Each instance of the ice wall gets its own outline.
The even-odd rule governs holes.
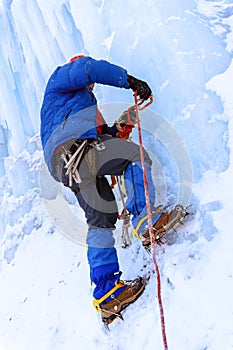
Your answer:
[[[231,11],[231,5],[223,1],[215,1],[211,13],[203,10],[211,6],[208,1],[199,2],[188,0],[162,1],[127,1],[127,7],[123,0],[118,2],[106,1],[87,1],[83,7],[77,8],[74,0],[72,3],[77,25],[82,29],[82,33],[87,50],[98,57],[107,57],[110,61],[126,66],[130,73],[140,77],[149,82],[154,92],[155,102],[152,108],[161,114],[174,125],[187,146],[192,158],[195,181],[199,179],[206,170],[215,168],[219,171],[223,171],[228,165],[228,153],[226,145],[227,124],[223,115],[223,108],[221,99],[212,92],[206,88],[206,84],[212,76],[219,74],[226,70],[231,61],[231,53],[226,49],[226,45],[223,40],[229,31],[227,26],[222,19]],[[104,91],[103,101],[119,101],[119,94],[121,99],[128,102],[132,96],[113,91],[111,87]],[[219,29],[217,33],[212,31],[212,20],[218,21]],[[94,19],[86,24],[85,10]],[[98,41],[93,40],[93,33],[97,30]]]
[[[153,90],[156,101],[152,108],[161,114],[174,125],[189,149],[193,164],[195,179],[199,179],[206,170],[215,168],[220,172],[228,166],[228,152],[223,138],[227,131],[227,124],[222,117],[223,109],[220,98],[206,88],[206,84],[211,77],[226,70],[232,58],[224,43],[228,30],[222,19],[231,13],[231,5],[226,1],[221,3],[221,12],[216,1],[211,16],[206,17],[204,1],[197,3],[191,0],[176,0],[172,2],[165,0],[132,1],[134,0],[112,2],[108,0],[93,1],[54,1],[46,2],[42,0],[32,1],[15,0],[1,2],[0,9],[2,38],[0,45],[2,87],[0,94],[1,139],[7,140],[7,146],[1,142],[0,146],[2,157],[8,154],[15,157],[24,149],[26,139],[39,131],[39,111],[46,82],[52,70],[77,52],[85,52],[97,58],[103,58],[126,67],[129,72],[149,82]],[[105,87],[96,91],[100,102],[110,102],[121,101],[130,103],[132,99],[131,93]],[[219,33],[214,33],[211,29],[212,19],[219,22]],[[0,166],[3,174],[3,161]],[[206,139],[206,134],[212,136]]]
[[[67,57],[73,54],[75,47],[78,51],[83,49],[83,44],[82,37],[79,31],[76,27],[69,8],[69,2],[60,1],[45,3],[45,1],[26,1],[17,0],[13,1],[3,1],[0,6],[0,28],[1,32],[0,53],[1,59],[0,64],[2,88],[1,86],[0,109],[1,127],[2,133],[7,141],[8,151],[9,155],[14,157],[20,154],[25,146],[25,140],[39,131],[39,119],[40,107],[46,82],[51,72],[60,63],[64,63]]]
[[[1,88],[0,93],[0,176],[6,175],[7,187],[16,198],[24,195],[28,190],[39,186],[38,171],[30,168],[39,157],[34,153],[41,150],[39,138],[34,136],[39,134],[39,114],[46,82],[55,67],[64,63],[75,54],[82,52],[98,59],[107,59],[128,69],[129,73],[147,81],[153,90],[155,101],[151,108],[162,115],[178,133],[186,146],[191,160],[195,183],[209,170],[224,171],[228,166],[229,159],[228,140],[228,120],[230,116],[224,110],[223,104],[219,96],[208,88],[207,84],[210,79],[226,70],[232,59],[232,47],[224,41],[231,33],[227,20],[233,11],[229,1],[210,1],[174,0],[171,4],[170,0],[130,0],[126,1],[94,0],[52,0],[48,2],[43,0],[5,0],[0,3],[0,28],[1,32],[0,51]],[[99,85],[95,90],[99,103],[119,102],[133,104],[132,92]],[[148,139],[144,142],[151,147],[164,170],[170,186],[175,182],[173,169],[164,146],[159,147]],[[151,125],[155,125],[152,116]]]

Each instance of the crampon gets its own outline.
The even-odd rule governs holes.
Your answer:
[[[164,243],[163,238],[165,238],[166,234],[171,231],[176,229],[178,225],[183,224],[184,218],[192,214],[186,210],[189,208],[184,208],[181,204],[177,204],[175,208],[167,212],[162,212],[162,214],[159,220],[155,223],[153,227],[155,243],[159,245],[165,244]],[[142,244],[145,249],[149,252],[150,252],[151,248],[151,241],[150,237],[149,230],[145,231],[141,234],[143,241],[142,239]]]
[[[136,301],[140,297],[143,292],[145,288],[146,282],[141,276],[135,279],[128,281],[119,281],[120,285],[125,287],[121,293],[115,298],[113,293],[111,296],[112,300],[108,302],[102,302],[98,307],[100,308],[96,311],[101,311],[101,319],[105,328],[110,331],[109,326],[114,320],[118,319],[124,320],[122,315],[122,311],[124,311],[128,306]]]

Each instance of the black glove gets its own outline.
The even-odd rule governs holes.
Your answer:
[[[147,83],[136,78],[132,76],[128,75],[128,80],[130,88],[135,92],[136,90],[137,92],[137,94],[141,99],[146,100],[152,95],[152,92],[150,88]]]

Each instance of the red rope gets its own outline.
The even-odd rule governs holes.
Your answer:
[[[139,114],[139,109],[144,109],[147,105],[142,108],[139,108],[140,103],[137,102],[139,102],[136,94],[135,92],[134,98],[135,96],[136,114],[137,121],[138,127],[138,133],[140,149],[140,153],[143,172],[143,176],[145,192],[146,202],[148,217],[148,223],[151,242],[151,245],[153,260],[155,268],[157,280],[157,290],[159,306],[161,323],[162,337],[163,338],[164,350],[168,350],[168,347],[165,326],[165,322],[163,306],[161,291],[161,280],[159,268],[156,257],[155,240],[153,229],[153,228],[150,203],[149,196],[149,192],[148,187],[146,170],[144,154],[143,149],[142,135]]]

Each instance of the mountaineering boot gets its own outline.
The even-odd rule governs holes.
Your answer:
[[[163,212],[159,220],[154,224],[153,229],[154,233],[155,241],[158,244],[162,244],[161,240],[164,235],[164,234],[173,229],[182,222],[185,216],[189,215],[183,207],[183,206],[179,204],[175,206],[175,208],[168,212]],[[145,231],[141,234],[143,238],[145,238],[146,239],[142,241],[142,244],[148,252],[151,248],[151,243],[149,230],[148,230],[146,231]]]
[[[124,309],[132,303],[136,301],[143,292],[145,288],[145,283],[141,277],[139,277],[133,280],[127,281],[119,280],[121,281],[116,282],[115,287],[111,290],[102,298],[98,300],[94,299],[94,305],[97,311],[101,311],[101,319],[107,329],[108,325],[112,323],[116,318],[120,318],[123,320],[121,313]],[[118,288],[122,288],[122,292],[115,297],[114,293]]]

